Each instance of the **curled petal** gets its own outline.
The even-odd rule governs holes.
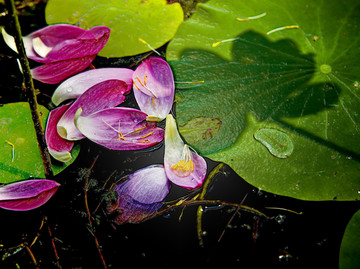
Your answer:
[[[51,198],[58,188],[61,185],[55,181],[42,179],[36,179],[34,180],[26,180],[8,184],[0,187],[0,207],[11,210],[20,211],[24,211],[34,209],[44,204]]]
[[[162,141],[164,134],[164,130],[160,128],[156,127],[155,123],[145,121],[147,115],[139,110],[123,107],[116,107],[99,111],[87,116],[83,113],[81,109],[76,113],[75,120],[75,125],[81,133],[94,142],[110,149],[119,150],[136,150],[150,147]]]
[[[95,55],[85,56],[85,57],[66,60],[50,63],[45,64],[32,69],[31,72],[33,78],[41,82],[49,84],[55,84],[59,83],[65,79],[85,69],[89,66],[96,56]]]
[[[122,94],[125,94],[129,92],[131,88],[132,84],[132,78],[133,70],[125,68],[100,68],[86,71],[69,78],[60,84],[55,91],[52,97],[52,102],[56,105],[58,105],[65,100],[78,98],[82,94],[88,89],[98,83],[102,82],[106,80],[112,80],[116,79],[124,81],[127,85],[127,87]]]
[[[24,38],[24,42],[27,54],[29,58],[35,61],[43,63],[50,63],[65,60],[79,58],[91,55],[96,55],[105,45],[109,37],[110,29],[104,26],[98,26],[94,27],[89,30],[85,30],[72,25],[60,24],[50,25],[32,33]],[[45,49],[46,53],[42,53]]]
[[[165,141],[164,163],[166,174],[169,180],[175,184],[188,189],[193,189],[201,186],[205,178],[207,170],[207,165],[205,159],[189,148],[182,140],[178,132],[175,120],[170,113],[166,118]]]
[[[125,97],[122,93],[124,92],[128,85],[124,82],[119,80],[108,80],[97,84],[93,86],[83,93],[69,108],[63,115],[59,121],[57,125],[57,131],[62,138],[69,140],[77,140],[81,139],[85,137],[74,125],[74,117],[77,110],[81,107],[83,112],[83,115],[86,116],[102,109],[116,106],[124,101]]]
[[[170,183],[166,177],[163,165],[152,165],[137,171],[129,176],[119,184],[116,185],[114,189],[118,197],[115,210],[119,211],[121,213],[116,217],[115,222],[119,224],[127,222],[136,223],[142,221],[144,218],[153,214],[162,206],[162,202],[170,191]]]
[[[135,97],[141,110],[148,114],[151,119],[156,120],[163,120],[169,112],[172,106],[174,98],[174,90],[175,90],[173,74],[171,69],[167,62],[161,58],[157,57],[153,57],[145,60],[137,67],[133,74],[133,88]]]
[[[66,162],[71,160],[72,156],[71,155],[71,151],[73,147],[74,142],[63,139],[57,132],[57,124],[59,120],[62,116],[65,111],[70,107],[71,103],[69,103],[50,111],[47,122],[45,133],[46,142],[49,150],[50,155],[56,159],[62,162]]]

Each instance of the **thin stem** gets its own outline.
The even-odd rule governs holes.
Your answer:
[[[19,55],[20,64],[22,69],[24,81],[24,87],[25,93],[27,97],[31,112],[33,122],[40,151],[44,167],[45,175],[47,179],[53,178],[53,173],[50,156],[47,147],[45,139],[44,130],[40,118],[40,114],[38,108],[37,98],[33,81],[31,74],[30,67],[26,54],[21,32],[20,24],[18,19],[17,12],[15,7],[14,0],[5,0],[6,8],[7,9],[11,24],[14,29],[14,37],[16,45]]]

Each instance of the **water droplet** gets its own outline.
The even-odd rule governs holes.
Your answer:
[[[254,138],[265,146],[273,156],[280,158],[288,158],[293,153],[294,147],[293,143],[290,138],[285,132],[272,128],[262,128],[258,130],[254,133]]]
[[[360,87],[360,82],[358,81],[354,81],[353,86],[354,88],[359,89]]]
[[[280,224],[284,223],[284,222],[286,218],[286,216],[284,215],[279,215],[275,217],[275,220]]]
[[[67,90],[68,93],[70,93],[74,90],[73,89],[72,87],[68,87]]]
[[[360,190],[358,190],[358,194],[360,194]]]

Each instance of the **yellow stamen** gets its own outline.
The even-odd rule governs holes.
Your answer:
[[[142,82],[138,76],[136,76],[136,78],[143,87],[145,87],[145,86]]]
[[[238,38],[230,38],[232,39],[227,39],[216,42],[212,44],[212,47],[216,47],[221,44],[224,43],[234,41],[240,39]]]
[[[175,171],[178,175],[184,177],[190,175],[191,173],[194,169],[194,165],[192,160],[180,160],[179,162],[171,166],[171,169]]]
[[[154,109],[156,107],[154,99],[154,97],[152,97],[151,99],[152,101],[152,105],[153,103]]]
[[[126,141],[126,140],[121,132],[118,131],[119,138],[117,138],[121,141],[122,139],[122,141]]]
[[[138,90],[140,90],[140,89],[136,84],[134,79],[133,82],[133,83]]]
[[[266,34],[269,35],[275,32],[287,29],[299,29],[299,26],[297,25],[291,25],[289,26],[285,26],[276,28],[267,32]]]
[[[15,153],[15,145],[9,141],[7,140],[4,141],[9,144],[12,148],[12,163],[14,161]]]
[[[141,143],[150,143],[150,140],[146,139],[147,140],[141,140],[137,142]]]
[[[147,134],[139,138],[141,139],[151,136],[153,133],[151,132]]]
[[[143,39],[141,38],[137,39],[142,43],[146,45],[153,51],[160,56],[162,55],[157,51],[148,43]]]
[[[145,75],[144,78],[144,83],[147,87],[147,81],[146,83],[147,75]]]
[[[237,21],[244,22],[252,20],[261,18],[265,16],[266,16],[266,12],[262,13],[258,15],[244,18],[237,18]]]
[[[146,126],[143,126],[139,128],[134,130],[133,131],[132,133],[142,130],[146,128]]]

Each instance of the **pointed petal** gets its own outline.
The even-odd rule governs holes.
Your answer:
[[[159,128],[153,123],[145,121],[147,115],[139,110],[123,107],[117,107],[102,110],[87,116],[80,110],[77,113],[75,117],[75,125],[81,133],[94,142],[110,149],[119,150],[136,150],[150,147],[162,141],[164,133],[163,129]]]
[[[133,86],[134,94],[140,109],[155,119],[159,121],[165,118],[168,113],[169,113],[173,103],[174,97],[174,90],[175,90],[173,74],[171,69],[167,62],[161,58],[157,57],[146,59],[146,60],[139,65],[134,72],[133,77]]]
[[[182,140],[177,129],[176,122],[170,113],[166,118],[165,141],[164,166],[168,179],[177,185],[189,189],[193,189],[201,186],[205,178],[207,171],[207,164],[205,159],[189,148]]]
[[[61,185],[55,181],[42,179],[36,179],[34,180],[26,180],[8,184],[0,187],[0,207],[11,210],[21,211],[30,210],[38,207],[44,204],[51,198],[58,188]]]
[[[57,127],[57,131],[62,138],[69,140],[77,140],[81,139],[85,137],[74,125],[74,117],[77,110],[81,107],[84,115],[85,116],[105,108],[113,107],[123,102],[126,97],[121,93],[127,88],[127,84],[125,82],[118,80],[108,80],[97,84],[91,87],[78,98],[63,115],[59,121]]]
[[[50,111],[47,122],[45,133],[46,142],[50,153],[52,157],[59,161],[64,162],[70,161],[72,157],[71,153],[72,147],[73,149],[74,142],[63,139],[57,132],[57,124],[59,120],[67,109],[70,107],[71,103],[69,103]]]
[[[162,202],[170,191],[170,183],[166,177],[163,165],[150,165],[150,166],[143,168],[128,176],[126,181],[122,181],[121,183],[116,185],[114,189],[118,197],[117,206],[116,210],[121,213],[116,216],[115,222],[121,224],[126,222],[135,223],[141,222],[144,218],[152,215],[162,206]]]
[[[1,32],[4,40],[5,42],[8,46],[9,47],[15,52],[18,53],[18,52],[15,41],[14,37],[10,35],[6,32],[4,27],[0,27],[1,28]]]
[[[124,90],[123,94],[127,93],[131,90],[132,82],[132,78],[133,70],[125,68],[100,68],[86,71],[71,77],[66,80],[59,85],[55,91],[52,97],[52,102],[56,105],[58,105],[64,101],[69,99],[73,99],[77,98],[82,94],[88,89],[96,84],[106,80],[118,79],[123,81],[127,84],[127,88]]]
[[[83,70],[89,66],[96,56],[92,55],[91,56],[81,57],[83,58],[72,59],[51,63],[45,64],[37,67],[31,70],[31,75],[32,73],[33,78],[41,82],[49,84],[55,84],[59,83],[65,79]]]

